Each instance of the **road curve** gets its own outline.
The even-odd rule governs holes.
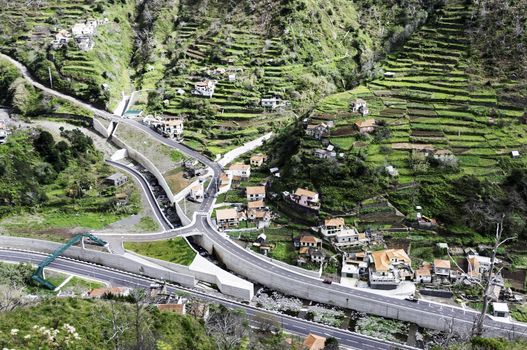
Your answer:
[[[358,299],[365,303],[382,304],[410,314],[418,311],[427,315],[430,320],[435,320],[439,316],[449,319],[454,319],[466,325],[472,325],[477,314],[476,312],[455,307],[424,301],[414,303],[396,298],[384,296],[361,289],[344,287],[337,284],[328,285],[322,284],[320,279],[307,276],[271,262],[247,251],[219,233],[210,225],[207,215],[203,214],[210,211],[216,191],[216,182],[221,172],[221,166],[200,153],[172,140],[163,137],[148,127],[132,120],[122,119],[76,99],[72,97],[48,88],[35,81],[23,65],[7,56],[0,54],[18,67],[25,78],[32,84],[48,93],[68,100],[90,110],[99,115],[108,116],[114,120],[126,123],[144,131],[161,142],[178,150],[188,156],[197,159],[212,169],[215,174],[207,190],[209,197],[200,207],[201,214],[196,215],[196,219],[193,224],[182,229],[168,231],[157,235],[134,235],[134,241],[143,236],[145,240],[169,238],[174,235],[187,231],[199,231],[213,241],[215,245],[219,245],[232,254],[243,264],[249,264],[260,271],[257,275],[258,281],[265,285],[268,277],[283,279],[285,283],[291,287],[283,292],[293,295],[298,295],[299,288],[305,290],[317,289],[332,294],[339,294],[348,299]],[[527,324],[522,324],[496,321],[488,317],[485,323],[485,329],[504,331],[521,336],[527,336]],[[254,280],[256,276],[245,276]]]
[[[253,321],[262,315],[270,316],[282,325],[284,331],[304,336],[310,333],[337,338],[341,345],[354,349],[378,349],[382,350],[411,349],[416,348],[384,341],[340,329],[277,313],[207,294],[198,290],[183,288],[168,283],[169,292],[181,291],[209,302],[221,304],[232,309],[243,309]],[[150,278],[98,265],[60,257],[55,260],[49,267],[64,272],[95,279],[116,285],[147,289],[154,280]],[[34,264],[40,263],[45,254],[26,251],[6,250],[0,249],[0,261],[19,262],[28,262]]]

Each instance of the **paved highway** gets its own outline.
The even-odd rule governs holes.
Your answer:
[[[133,241],[169,238],[182,233],[199,231],[213,241],[216,246],[220,246],[237,258],[240,264],[249,264],[260,272],[248,277],[265,285],[269,278],[280,279],[291,288],[281,291],[293,295],[299,295],[298,290],[319,290],[328,292],[328,295],[340,295],[350,300],[363,300],[365,304],[385,305],[396,308],[407,315],[411,315],[417,311],[426,314],[429,320],[433,320],[440,316],[450,319],[455,319],[468,326],[472,325],[476,314],[475,312],[430,302],[422,301],[415,303],[370,292],[366,290],[345,287],[337,284],[328,285],[322,284],[320,279],[307,276],[282,266],[273,263],[264,258],[242,248],[216,231],[210,224],[206,214],[198,214],[193,225],[177,230],[171,230],[154,235],[134,235]],[[207,191],[210,197],[201,204],[200,212],[205,213],[212,208],[214,195],[216,190],[215,182],[221,172],[220,166],[203,155],[181,144],[165,138],[155,132],[148,127],[132,120],[121,119],[74,98],[48,88],[34,81],[24,66],[1,53],[0,57],[5,57],[16,65],[30,83],[48,93],[68,100],[92,111],[96,114],[108,117],[119,122],[123,122],[142,130],[166,145],[177,149],[186,155],[197,159],[212,169],[215,174]],[[497,321],[487,318],[485,325],[486,329],[495,330],[512,331],[516,334],[525,336],[527,332],[527,326],[523,324],[513,324],[506,322]]]
[[[387,349],[416,349],[406,346],[382,341],[355,333],[289,316],[275,313],[262,309],[210,295],[197,290],[182,288],[169,283],[168,288],[169,292],[182,291],[208,302],[218,303],[232,309],[236,308],[244,310],[251,319],[263,315],[270,316],[280,323],[285,331],[303,336],[312,333],[329,337],[336,337],[341,345],[354,349],[377,349],[382,350]],[[70,259],[59,258],[52,263],[50,267],[64,272],[108,282],[114,285],[147,289],[154,280],[150,278],[100,266]],[[33,252],[0,249],[0,261],[39,263],[47,255]]]

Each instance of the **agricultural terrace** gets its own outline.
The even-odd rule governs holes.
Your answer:
[[[25,1],[11,1],[0,13],[0,32],[7,34],[0,37],[0,51],[14,56],[28,66],[38,79],[47,83],[49,82],[48,67],[51,71],[54,87],[76,95],[86,100],[100,104],[113,109],[121,97],[121,91],[130,89],[129,66],[133,49],[133,32],[126,15],[134,13],[133,2],[120,2],[116,4],[101,0],[92,1],[76,0],[68,1],[50,0],[39,2],[39,6],[27,6]],[[89,51],[81,51],[73,41],[58,50],[50,49],[50,44],[59,30],[70,30],[75,23],[90,19],[100,19],[108,18],[108,24],[98,26],[94,39],[94,48]]]
[[[386,76],[351,90],[322,99],[314,115],[321,120],[333,119],[335,126],[331,131],[330,141],[340,152],[366,154],[368,163],[376,167],[394,166],[397,170],[399,184],[411,183],[424,179],[431,182],[437,175],[439,169],[431,167],[426,158],[419,154],[425,149],[452,151],[458,165],[444,170],[445,177],[457,177],[468,174],[484,177],[499,178],[503,175],[502,166],[514,162],[525,162],[523,157],[512,160],[511,151],[516,150],[522,155],[526,150],[527,133],[521,118],[525,112],[523,106],[514,101],[519,94],[508,84],[490,80],[479,75],[477,67],[468,58],[468,40],[464,32],[464,20],[469,13],[462,1],[451,1],[440,12],[435,23],[425,26],[410,39],[398,52],[388,57],[383,67]],[[357,135],[352,126],[360,117],[349,112],[349,102],[360,97],[368,102],[369,118],[374,118],[385,131],[372,136]]]
[[[281,58],[285,48],[278,39],[266,39],[264,35],[251,29],[226,24],[220,28],[215,28],[212,24],[217,18],[206,18],[198,23],[195,18],[188,19],[183,15],[176,26],[176,36],[173,47],[167,47],[168,51],[179,53],[171,61],[162,81],[165,96],[151,96],[151,108],[157,99],[164,113],[174,115],[187,115],[188,121],[185,125],[185,142],[193,148],[213,154],[224,153],[247,141],[255,138],[268,131],[278,128],[292,121],[292,113],[288,108],[280,109],[263,108],[260,102],[262,98],[280,97],[288,100],[288,93],[296,88],[295,82],[305,69],[302,65],[289,65]],[[217,80],[214,93],[211,98],[191,95],[195,83],[207,79]]]

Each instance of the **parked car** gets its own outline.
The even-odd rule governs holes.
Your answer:
[[[410,295],[404,299],[411,302],[413,302],[417,303],[418,301],[418,299],[413,295]]]

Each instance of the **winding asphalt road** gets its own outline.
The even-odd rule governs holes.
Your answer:
[[[274,313],[269,311],[207,294],[198,290],[182,288],[168,283],[167,288],[169,292],[184,292],[192,296],[209,302],[218,303],[232,309],[243,309],[255,325],[259,317],[265,315],[281,324],[283,329],[287,332],[303,336],[312,333],[329,337],[334,337],[338,339],[340,344],[352,349],[390,350],[401,349],[416,349],[411,347],[383,341],[337,328],[322,325],[286,315]],[[146,289],[156,280],[143,276],[137,275],[122,271],[71,259],[58,258],[49,266],[51,268],[73,274],[111,283],[113,285],[125,286]],[[40,263],[46,255],[41,253],[0,249],[0,261]]]
[[[382,305],[396,309],[407,316],[418,313],[426,316],[427,320],[454,319],[467,327],[472,325],[478,313],[460,308],[424,301],[416,303],[373,293],[366,290],[345,287],[337,284],[327,285],[322,283],[320,279],[302,274],[295,270],[273,263],[263,257],[244,249],[217,231],[211,226],[209,214],[214,202],[213,198],[216,191],[215,183],[221,172],[220,166],[203,155],[177,142],[164,138],[146,126],[132,120],[122,119],[87,104],[72,97],[48,88],[35,81],[23,65],[4,55],[0,54],[18,67],[26,79],[36,87],[48,93],[68,100],[89,110],[98,115],[110,118],[115,121],[127,123],[147,133],[161,142],[178,150],[188,156],[197,159],[214,170],[213,180],[207,190],[209,197],[202,204],[193,224],[187,227],[155,234],[124,236],[124,240],[139,240],[166,239],[180,234],[198,231],[214,242],[214,246],[220,246],[237,258],[240,264],[249,264],[259,272],[247,277],[264,285],[272,278],[281,280],[290,287],[282,292],[292,295],[301,295],[300,291],[310,290],[323,292],[329,295],[338,295],[350,300],[359,300],[365,304]],[[524,336],[527,332],[527,325],[493,320],[488,317],[485,322],[485,329],[490,330],[497,330],[519,336]],[[115,238],[122,236],[117,234]]]

